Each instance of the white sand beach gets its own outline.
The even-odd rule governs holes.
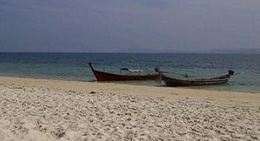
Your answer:
[[[256,141],[260,140],[260,93],[247,93],[201,90],[179,88],[157,87],[107,83],[85,82],[25,78],[11,77],[0,77],[0,141],[76,141],[99,140],[133,140],[137,141],[142,140],[152,141],[171,140],[204,140],[215,141],[242,141],[249,140]]]

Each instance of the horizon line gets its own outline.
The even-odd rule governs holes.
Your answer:
[[[5,52],[0,51],[0,53],[78,53],[78,54],[82,53],[86,53],[103,54],[260,54],[260,53],[256,52],[75,52],[59,51],[61,52],[53,51],[36,52],[34,51],[3,51]]]

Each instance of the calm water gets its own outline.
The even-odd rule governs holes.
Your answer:
[[[95,78],[87,64],[89,62],[93,62],[94,67],[100,70],[105,70],[110,72],[119,73],[119,68],[124,67],[142,68],[146,73],[154,73],[154,67],[159,67],[163,70],[170,73],[166,74],[181,78],[183,74],[188,74],[190,78],[211,76],[224,74],[231,68],[236,71],[234,76],[233,76],[228,84],[213,86],[191,87],[189,88],[200,89],[210,89],[234,91],[260,92],[260,54],[251,55],[253,54],[130,54],[124,53],[120,54],[116,53],[0,53],[0,75],[5,76],[19,76],[43,78],[60,79],[84,81],[93,81]],[[163,86],[163,84],[152,82],[123,82],[133,84]]]

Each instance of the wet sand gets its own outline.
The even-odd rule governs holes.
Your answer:
[[[53,141],[57,140],[64,141],[72,140],[74,141],[97,140],[211,140],[221,140],[225,141],[232,140],[260,140],[260,93],[245,93],[220,91],[198,90],[179,88],[173,88],[129,85],[121,84],[89,82],[82,82],[40,79],[9,77],[0,77],[0,141]]]

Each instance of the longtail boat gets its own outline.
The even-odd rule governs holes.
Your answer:
[[[174,78],[166,76],[161,73],[160,73],[162,76],[162,80],[164,81],[165,85],[170,87],[183,86],[194,86],[207,85],[211,85],[222,84],[227,83],[230,77],[230,76],[234,74],[234,71],[229,69],[228,74],[227,74],[220,76],[208,78],[198,79],[182,79]]]
[[[158,74],[154,74],[136,75],[138,74],[132,75],[132,74],[130,75],[116,74],[105,72],[99,71],[94,69],[91,63],[89,63],[89,65],[97,80],[98,81],[119,81],[136,80],[158,80],[158,82],[161,78],[161,76],[158,72]],[[122,70],[126,70],[126,68],[122,68]]]

